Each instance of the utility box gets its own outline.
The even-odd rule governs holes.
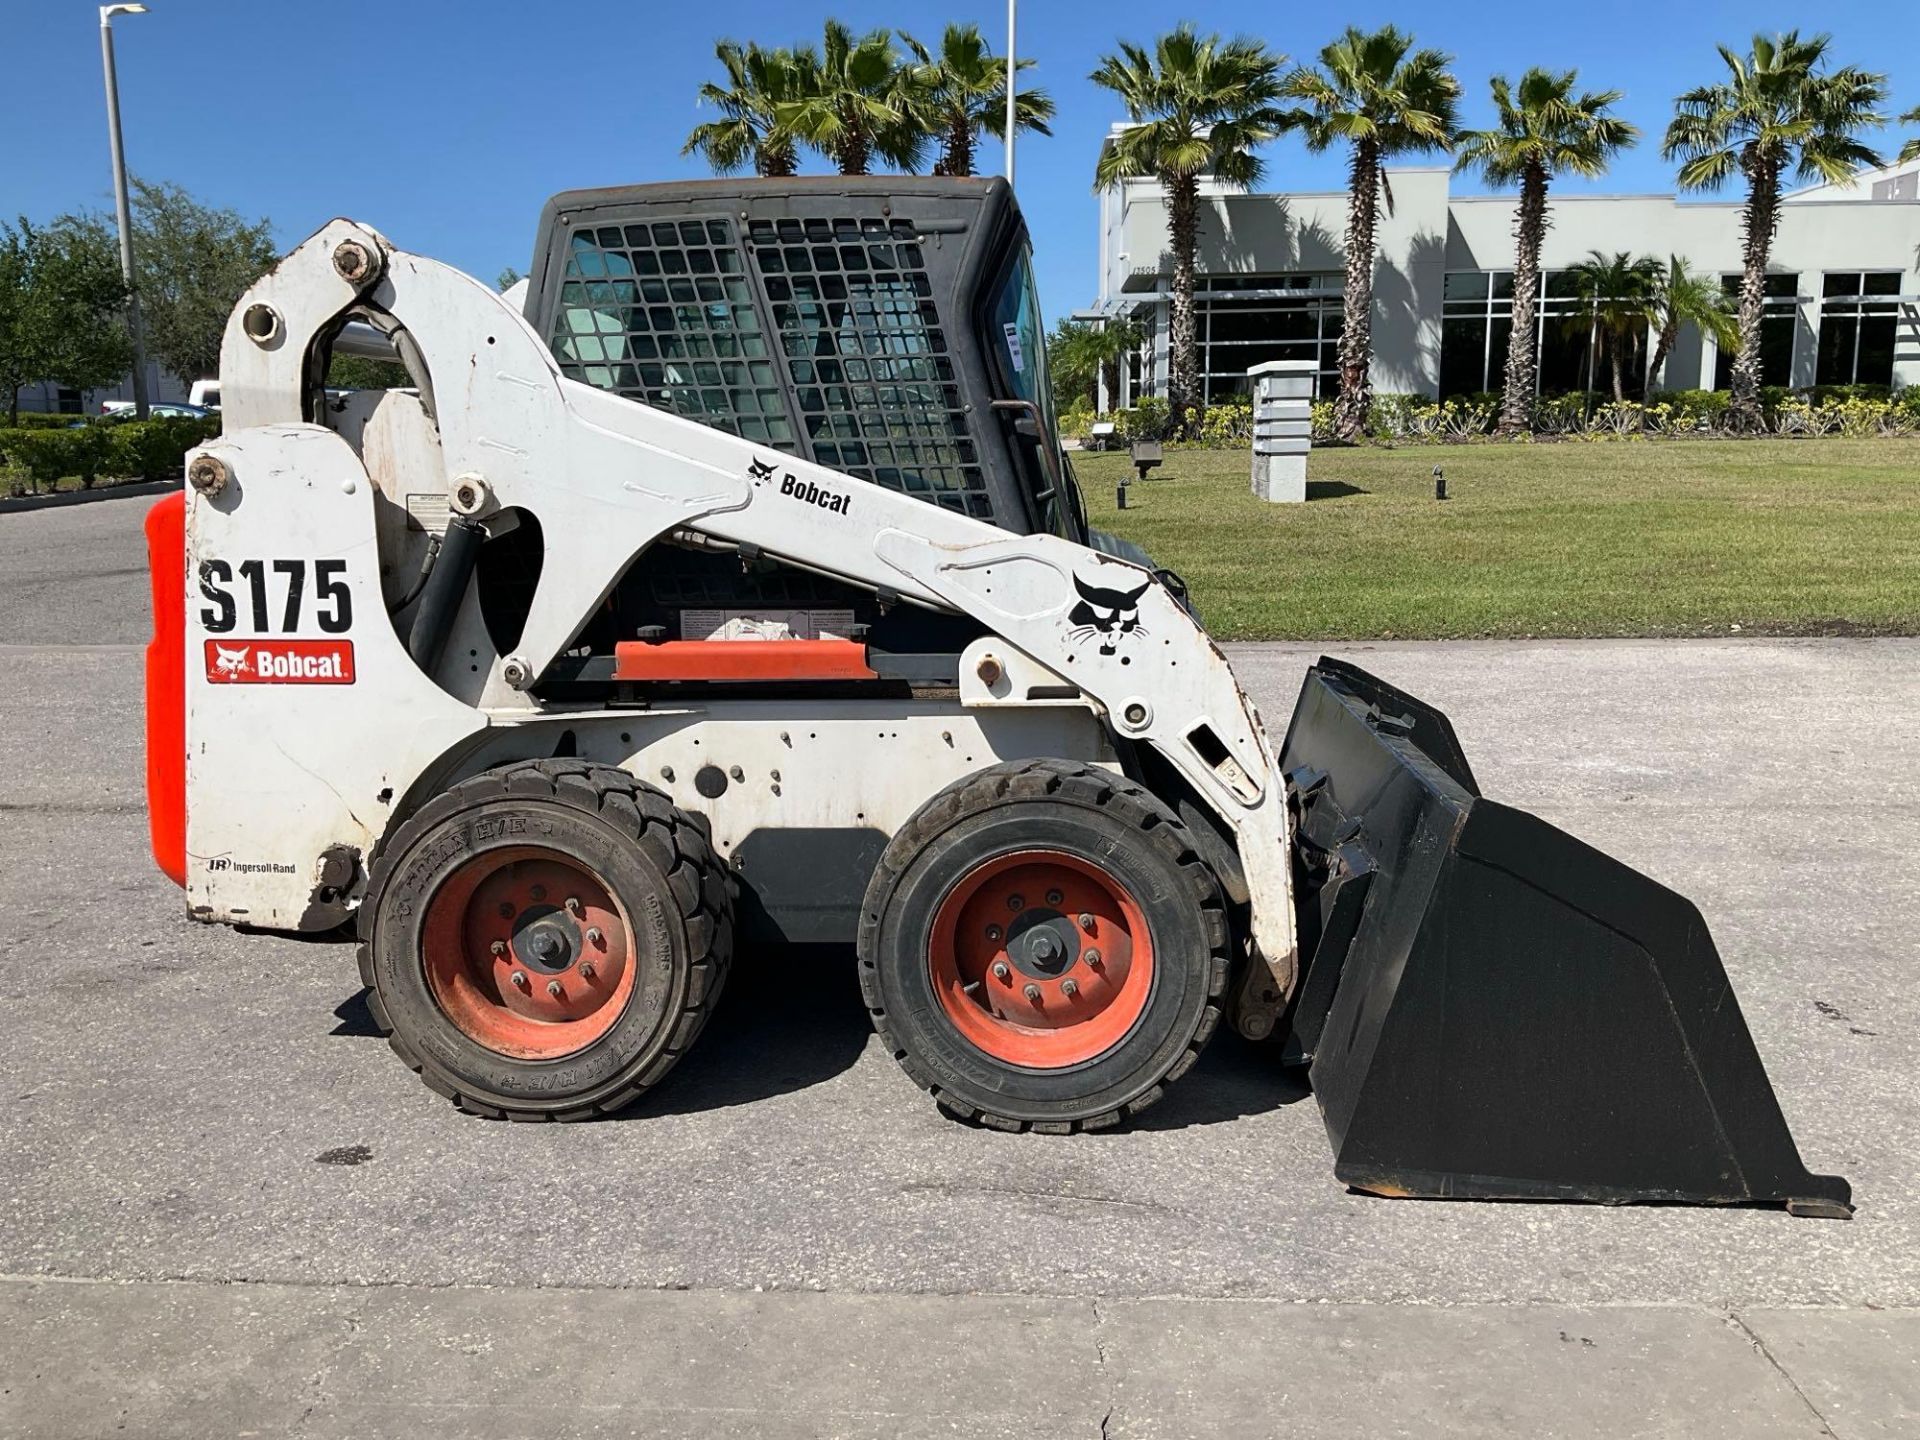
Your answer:
[[[1271,361],[1249,369],[1253,396],[1252,491],[1256,497],[1272,502],[1303,502],[1306,498],[1306,469],[1311,443],[1311,407],[1317,366],[1310,361]]]

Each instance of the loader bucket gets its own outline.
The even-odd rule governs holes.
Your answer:
[[[1336,1176],[1355,1189],[1387,1195],[1726,1204],[1781,1203],[1796,1214],[1850,1215],[1850,1185],[1804,1168],[1702,917],[1688,900],[1532,815],[1482,798],[1445,715],[1351,665],[1325,658],[1308,673],[1281,756],[1300,824],[1296,860],[1302,970],[1288,1046],[1306,1063],[1336,1153]]]

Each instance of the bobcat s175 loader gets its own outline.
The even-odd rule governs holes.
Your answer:
[[[1173,576],[1089,525],[1058,441],[1026,231],[1004,182],[890,177],[672,184],[563,194],[547,207],[524,303],[342,219],[302,243],[238,302],[222,346],[223,434],[189,456],[189,486],[150,518],[156,624],[148,671],[153,846],[198,920],[293,932],[355,926],[372,1013],[404,1062],[465,1111],[515,1119],[586,1119],[632,1103],[698,1040],[740,939],[851,942],[871,1020],[906,1072],[955,1117],[1002,1128],[1068,1132],[1123,1123],[1185,1074],[1222,1019],[1310,1070],[1345,1183],[1378,1194],[1782,1203],[1801,1213],[1847,1214],[1849,1186],[1803,1168],[1704,924],[1689,902],[1536,819],[1483,798],[1443,714],[1358,669],[1329,659],[1311,668],[1279,753]],[[398,356],[410,387],[328,393],[329,356],[343,347]]]

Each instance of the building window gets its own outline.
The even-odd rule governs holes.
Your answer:
[[[1760,344],[1760,384],[1767,386],[1786,386],[1792,384],[1792,365],[1798,302],[1798,273],[1767,274]],[[1730,390],[1735,350],[1722,347],[1716,357],[1715,390]],[[1723,291],[1737,303],[1742,277],[1736,274],[1722,276]]]
[[[1512,327],[1513,279],[1511,272],[1451,272],[1444,280],[1440,390],[1442,397],[1502,390]],[[1595,372],[1592,328],[1570,272],[1542,273],[1536,327],[1536,394],[1578,393],[1605,384],[1607,376]],[[1628,371],[1629,386],[1637,389],[1642,371]],[[1645,367],[1643,346],[1637,353],[1638,366]]]
[[[1824,278],[1820,323],[1816,383],[1824,385],[1866,384],[1891,385],[1892,379],[1901,272],[1829,272]]]
[[[1204,398],[1210,403],[1249,392],[1248,369],[1272,361],[1309,361],[1315,366],[1317,396],[1329,398],[1338,390],[1338,345],[1343,326],[1343,277],[1337,273],[1220,276],[1203,278],[1196,284],[1196,317]]]

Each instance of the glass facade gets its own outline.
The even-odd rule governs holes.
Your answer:
[[[1765,276],[1765,298],[1761,330],[1761,384],[1767,386],[1786,386],[1792,384],[1792,365],[1797,318],[1799,274],[1781,273]],[[1734,351],[1724,347],[1716,355],[1714,389],[1730,389]],[[1737,302],[1742,277],[1736,273],[1722,276],[1723,292]]]
[[[1316,395],[1328,399],[1338,390],[1337,349],[1343,326],[1343,276],[1335,273],[1248,275],[1205,277],[1196,282],[1196,326],[1205,396],[1208,402],[1249,394],[1248,368],[1271,361],[1312,361],[1316,367]]]
[[[1828,272],[1824,277],[1816,374],[1817,384],[1892,384],[1898,312],[1901,272]]]
[[[1442,397],[1502,390],[1512,327],[1513,277],[1510,271],[1466,271],[1448,273],[1444,281],[1440,386]],[[1537,304],[1536,393],[1552,395],[1608,386],[1610,368],[1595,356],[1593,327],[1585,305],[1578,299],[1571,271],[1544,272]],[[1645,372],[1646,346],[1636,350],[1635,365],[1627,373],[1628,389],[1637,390]]]

